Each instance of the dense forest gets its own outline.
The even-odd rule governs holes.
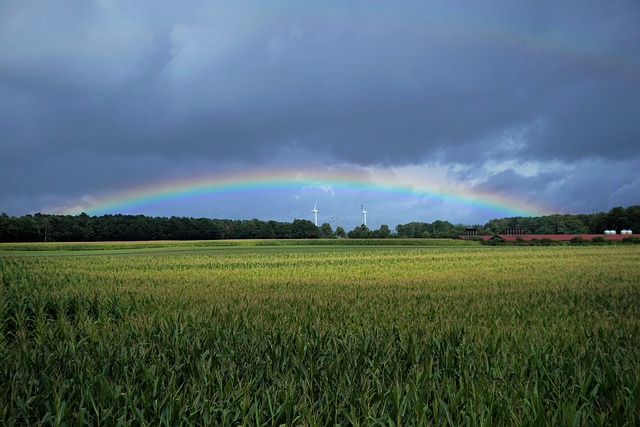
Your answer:
[[[477,228],[479,234],[500,234],[511,228],[521,229],[524,234],[603,234],[605,229],[619,232],[624,229],[640,232],[640,206],[625,207],[616,207],[605,213],[571,215],[567,214],[535,217],[517,217],[493,219],[484,225],[473,225],[453,224],[447,221],[437,220],[431,223],[413,222],[396,226],[394,234],[387,225],[381,225],[379,230],[370,230],[364,225],[358,226],[347,233],[341,226],[334,231],[328,223],[316,227],[311,221],[297,219],[292,222],[264,221],[256,219],[240,220],[176,217],[149,217],[142,215],[113,215],[91,216],[84,213],[76,216],[40,214],[13,217],[0,213],[0,242],[18,242],[55,241],[59,242],[80,241],[168,240],[195,240],[273,238],[281,239],[294,238],[330,238],[334,237],[371,238],[407,237],[414,238],[451,238],[464,234],[467,227]]]
[[[142,215],[113,215],[89,216],[85,213],[76,216],[35,214],[18,217],[10,217],[5,214],[0,214],[0,242],[27,242],[44,241],[59,242],[82,241],[125,241],[148,240],[200,240],[274,238],[320,238],[320,229],[308,220],[295,220],[291,223],[273,221],[247,220],[227,220],[200,218],[172,217],[149,217]]]

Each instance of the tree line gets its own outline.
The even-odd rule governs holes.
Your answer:
[[[91,216],[84,213],[76,216],[66,215],[39,214],[11,217],[5,214],[0,214],[0,242],[25,242],[48,241],[52,242],[95,241],[178,240],[260,239],[315,238],[320,237],[320,230],[310,220],[295,220],[291,223],[274,221],[248,220],[235,220],[179,217],[149,217],[142,215],[113,215]]]
[[[256,219],[240,220],[177,217],[149,217],[142,215],[112,215],[90,216],[85,213],[76,216],[66,215],[35,214],[16,217],[0,214],[0,242],[21,242],[54,241],[58,242],[83,241],[166,240],[270,239],[307,238],[390,238],[394,237],[413,238],[453,238],[465,234],[466,228],[475,228],[478,235],[504,234],[510,229],[519,229],[522,234],[603,234],[605,230],[615,230],[619,233],[624,229],[640,233],[640,206],[616,207],[607,212],[572,215],[568,214],[533,217],[516,217],[493,219],[483,225],[453,224],[447,221],[437,220],[431,223],[423,222],[413,222],[397,225],[393,233],[387,225],[381,225],[378,230],[372,230],[363,224],[347,232],[340,226],[334,231],[328,223],[316,227],[311,221],[298,219],[291,222],[265,221]]]
[[[640,233],[640,206],[615,207],[607,212],[589,214],[567,215],[553,215],[534,218],[519,217],[515,218],[493,219],[487,223],[486,228],[492,232],[497,231],[503,232],[508,229],[517,228],[523,230],[525,234],[603,234],[605,230],[615,230],[618,234],[623,230],[630,230]]]
[[[604,234],[604,230],[616,230],[617,234],[624,230],[631,230],[640,234],[640,205],[625,207],[614,207],[610,211],[590,214],[558,214],[536,217],[514,217],[493,219],[482,225],[473,225],[453,224],[447,221],[437,220],[432,223],[414,222],[396,226],[396,233],[397,237],[432,238],[449,238],[464,235],[467,228],[475,228],[478,235],[506,234],[510,230],[517,229],[523,234]]]

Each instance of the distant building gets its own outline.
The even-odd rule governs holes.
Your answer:
[[[464,237],[476,237],[477,235],[477,228],[466,228],[465,231],[465,235]],[[460,236],[462,237],[464,236]]]
[[[632,235],[630,234],[552,234],[520,234],[519,229],[518,232],[510,232],[506,234],[485,235],[477,236],[475,235],[471,236],[467,234],[459,236],[460,239],[477,238],[487,241],[488,240],[494,240],[515,241],[519,239],[524,241],[548,239],[554,241],[570,241],[576,238],[580,238],[586,241],[589,241],[596,237],[601,237],[607,240],[621,240]]]

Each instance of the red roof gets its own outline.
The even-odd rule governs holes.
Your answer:
[[[518,235],[499,234],[495,235],[471,236],[458,236],[463,239],[472,238],[479,238],[483,240],[489,240],[498,237],[507,241],[514,241],[518,239],[529,241],[533,239],[539,239],[537,240],[547,239],[555,241],[569,241],[575,238],[581,238],[586,241],[591,240],[596,237],[602,237],[611,240],[621,240],[627,237],[631,237],[634,235],[624,234],[538,234]]]
[[[461,239],[467,239],[471,238],[485,240],[489,240],[495,236],[493,235],[476,235],[472,236],[466,235],[459,235],[461,236],[457,236]]]

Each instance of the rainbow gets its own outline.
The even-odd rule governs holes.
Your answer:
[[[83,212],[92,215],[141,212],[147,207],[163,203],[172,203],[188,200],[196,200],[206,197],[220,197],[222,201],[234,196],[243,196],[250,197],[256,194],[276,194],[311,191],[317,194],[325,193],[351,195],[366,195],[371,198],[382,197],[386,199],[443,201],[480,210],[484,210],[505,216],[537,216],[551,214],[550,209],[540,205],[534,205],[515,198],[487,192],[457,190],[439,185],[398,183],[394,179],[386,177],[381,178],[362,171],[336,170],[294,171],[272,170],[255,170],[242,173],[235,172],[225,174],[162,182],[123,190],[96,198],[87,198],[72,208],[65,209],[63,213],[73,215]]]
[[[155,204],[217,196],[224,198],[233,195],[250,195],[254,193],[275,193],[294,192],[306,188],[317,188],[318,192],[327,187],[336,192],[354,193],[365,192],[408,199],[423,199],[449,202],[474,209],[485,210],[504,216],[534,216],[550,214],[556,211],[538,202],[532,203],[517,197],[456,187],[445,184],[420,180],[413,182],[399,182],[386,178],[375,178],[361,171],[329,170],[303,171],[279,170],[273,169],[218,174],[157,182],[96,197],[86,197],[71,208],[62,208],[58,211],[70,214],[86,213],[95,214],[134,212]],[[622,53],[598,49],[579,39],[565,38],[554,38],[545,34],[523,34],[515,23],[504,22],[501,26],[483,25],[481,20],[461,24],[435,20],[425,25],[424,14],[409,7],[395,19],[389,19],[386,13],[369,13],[356,26],[356,32],[383,39],[389,33],[411,35],[415,32],[430,31],[453,43],[468,40],[478,40],[510,51],[517,55],[538,55],[562,58],[579,62],[584,68],[616,73],[619,77],[638,80],[631,58]],[[244,28],[263,29],[268,32],[273,22],[288,26],[288,18],[303,10],[270,6],[259,13],[242,15],[237,18],[247,20],[239,23]],[[340,19],[341,13],[317,16],[317,10],[301,17],[302,22],[319,20],[331,28],[354,27],[352,19]],[[230,55],[253,43],[252,33],[248,32],[226,51]]]

